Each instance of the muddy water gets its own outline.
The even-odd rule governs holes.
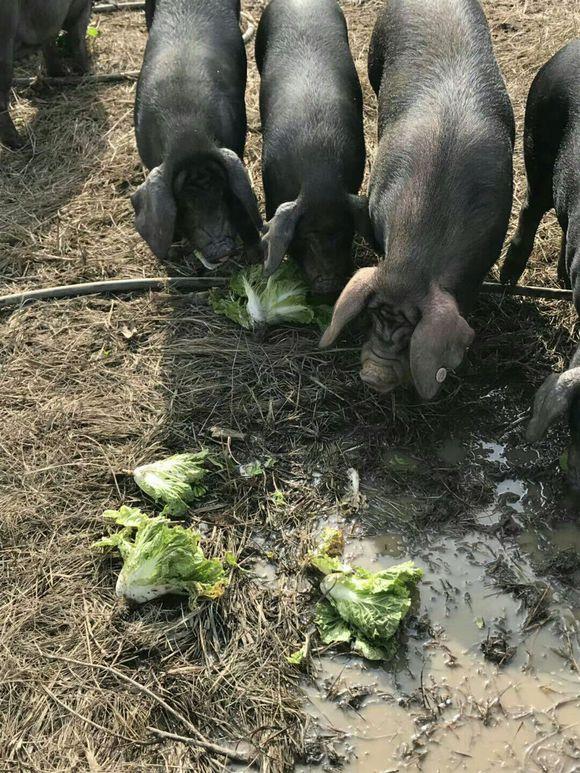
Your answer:
[[[486,573],[486,566],[500,555],[511,561],[525,581],[535,581],[537,567],[556,550],[580,547],[580,528],[570,522],[554,526],[524,530],[512,540],[476,530],[463,534],[426,535],[420,546],[408,543],[404,532],[357,538],[357,529],[351,530],[345,554],[347,561],[375,571],[411,558],[426,571],[420,594],[420,605],[410,622],[403,646],[405,658],[387,669],[350,656],[322,652],[318,657],[316,681],[305,688],[319,743],[304,770],[321,770],[334,761],[345,770],[369,773],[404,770],[443,771],[580,771],[580,715],[579,576],[563,585],[556,581],[550,587],[552,620],[544,626],[526,629],[527,612],[513,594],[500,591]],[[482,443],[472,453],[504,474],[496,484],[495,501],[475,518],[477,523],[492,524],[507,510],[517,518],[543,506],[542,487],[510,476],[510,454],[500,444]],[[500,667],[484,657],[480,644],[498,632],[512,657]],[[466,450],[450,442],[441,450],[451,464],[462,463]]]

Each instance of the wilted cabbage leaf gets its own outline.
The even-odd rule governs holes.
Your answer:
[[[185,453],[171,456],[165,459],[137,467],[133,473],[134,480],[141,489],[153,499],[164,504],[162,515],[180,516],[186,512],[189,503],[206,493],[206,489],[201,483],[206,473],[203,464],[209,452],[205,450],[197,453]]]
[[[285,658],[290,665],[301,666],[308,654],[308,642],[305,642],[300,649],[296,651],[290,655]]]
[[[342,553],[344,549],[344,535],[340,529],[326,528],[323,532],[320,544],[316,550],[309,553],[308,558],[309,564],[320,571],[324,575],[334,572],[349,571],[350,567],[342,563],[342,561],[339,557]]]
[[[103,515],[106,520],[123,527],[123,529],[94,543],[93,547],[117,549],[125,562],[116,583],[116,595],[141,604],[169,593],[191,596],[192,601],[198,597],[217,598],[223,594],[227,579],[222,563],[215,559],[207,559],[200,546],[200,535],[190,529],[173,525],[163,516],[151,518],[137,509],[124,506],[117,510],[106,510]]]
[[[261,265],[253,265],[236,274],[230,281],[229,288],[225,295],[216,289],[210,293],[210,301],[215,312],[223,315],[245,328],[250,329],[259,324],[299,323],[304,324],[317,323],[322,330],[328,325],[332,310],[330,306],[312,303],[308,297],[308,288],[303,275],[296,265],[286,260],[272,277],[266,278]]]
[[[351,648],[369,660],[387,659],[393,655],[393,637],[410,608],[412,593],[423,575],[423,571],[410,561],[378,572],[373,572],[341,563],[339,558],[328,553],[329,546],[334,552],[338,543],[337,537],[327,533],[321,550],[310,554],[309,563],[325,575],[320,585],[320,589],[325,598],[317,607],[315,620],[322,640],[325,644],[351,642]]]

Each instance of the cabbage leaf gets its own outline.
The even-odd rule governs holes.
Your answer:
[[[300,269],[293,262],[285,261],[274,275],[266,279],[261,265],[252,265],[233,276],[225,295],[218,290],[210,291],[210,302],[215,312],[225,316],[248,330],[258,325],[272,325],[285,323],[316,324],[323,330],[328,326],[332,313],[332,306],[315,303],[308,297],[308,286]]]
[[[310,554],[309,563],[324,575],[319,588],[325,599],[317,605],[315,619],[322,641],[326,644],[350,642],[352,650],[370,660],[388,659],[394,655],[394,637],[402,621],[411,607],[412,595],[423,575],[423,571],[410,561],[376,572],[342,563],[336,555],[331,555],[341,543],[337,535],[327,531],[321,549]]]
[[[220,560],[206,558],[200,546],[200,535],[192,530],[179,526],[175,526],[162,516],[151,518],[137,509],[124,506],[117,511],[108,509],[103,515],[105,520],[123,527],[121,531],[116,532],[94,543],[93,547],[118,550],[124,562],[116,584],[116,595],[136,603],[143,603],[170,593],[189,596],[193,602],[198,596],[214,599],[223,594],[228,579]]]
[[[192,501],[206,493],[206,489],[201,483],[206,473],[203,465],[209,451],[204,450],[197,453],[186,453],[174,455],[164,459],[137,467],[132,474],[138,486],[155,501],[165,504],[161,515],[182,516]]]

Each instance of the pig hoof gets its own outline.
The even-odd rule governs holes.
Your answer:
[[[526,261],[522,263],[512,253],[510,256],[511,249],[510,249],[502,266],[500,273],[500,281],[502,284],[513,285],[517,284],[526,267]]]
[[[10,150],[19,150],[25,147],[27,143],[18,133],[14,133],[5,137],[0,138],[0,143]]]

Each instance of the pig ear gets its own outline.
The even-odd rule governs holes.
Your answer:
[[[475,337],[475,333],[460,313],[455,298],[439,287],[433,286],[422,308],[422,317],[411,338],[410,347],[410,357],[411,371],[417,391],[425,399],[430,399],[435,396],[447,375],[447,370],[457,368],[461,363],[468,348]]]
[[[171,186],[167,181],[163,164],[151,171],[146,180],[130,197],[135,211],[137,231],[148,244],[155,255],[161,259],[166,258],[174,236],[177,209]]]
[[[294,235],[297,223],[302,213],[301,199],[297,200],[281,204],[276,211],[272,219],[265,225],[265,232],[262,238],[262,246],[265,260],[264,269],[266,276],[272,275],[278,268],[287,252]]]
[[[219,154],[220,160],[226,172],[230,189],[235,198],[240,202],[253,226],[259,231],[262,229],[262,219],[260,215],[257,200],[247,171],[238,155],[228,148],[219,148]]]
[[[540,440],[554,422],[570,409],[574,398],[580,395],[580,367],[576,367],[559,374],[551,374],[540,387],[535,396],[532,416],[526,434],[527,441],[534,442]]]
[[[353,219],[354,225],[356,232],[363,236],[369,243],[374,244],[374,235],[370,218],[368,197],[358,195],[348,194],[348,203]]]
[[[326,348],[334,342],[344,327],[362,311],[372,294],[376,291],[378,272],[378,267],[366,267],[357,271],[343,290],[335,305],[331,322],[324,334],[319,344],[320,348]]]

